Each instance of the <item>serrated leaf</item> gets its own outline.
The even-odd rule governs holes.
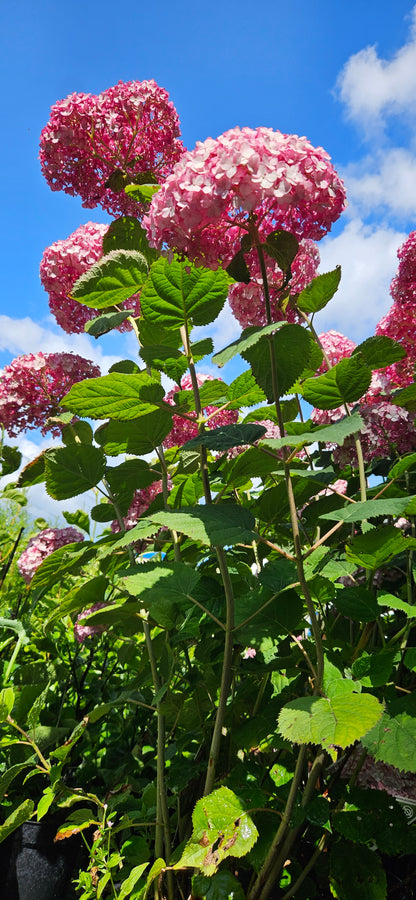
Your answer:
[[[130,216],[122,216],[112,221],[103,239],[103,254],[108,255],[111,251],[123,249],[126,250],[136,250],[143,254],[147,261],[150,263],[158,257],[158,251],[150,247],[146,232],[140,224],[137,218]]]
[[[253,444],[262,437],[263,437],[267,429],[260,425],[229,425],[223,426],[204,432],[187,442],[182,446],[188,450],[194,447],[203,446],[213,450],[225,451],[233,447]]]
[[[320,745],[329,751],[336,747],[345,748],[361,738],[378,722],[383,713],[383,707],[374,695],[353,693],[340,690],[330,698],[302,697],[287,704],[281,711],[278,723],[278,731],[289,741],[300,744],[311,743]]]
[[[265,394],[257,384],[251,371],[247,370],[240,375],[227,387],[226,394],[228,403],[227,406],[228,409],[237,409],[254,405],[265,401]]]
[[[149,183],[150,184],[128,184],[124,189],[127,194],[131,196],[139,202],[148,204],[151,200],[154,194],[160,189],[161,185]]]
[[[89,533],[90,527],[88,514],[81,510],[77,510],[74,512],[63,511],[62,515],[68,523],[69,525],[73,525],[84,530],[88,535]]]
[[[342,810],[337,810],[333,817],[334,829],[344,837],[357,843],[366,844],[370,841],[375,841],[380,852],[394,855],[397,854],[415,852],[416,848],[416,836],[409,827],[402,808],[395,798],[380,790],[361,790],[354,788],[348,791],[346,802]]]
[[[213,875],[222,861],[230,856],[239,858],[246,855],[254,845],[258,836],[258,832],[250,816],[246,813],[240,799],[228,788],[222,787],[197,802],[192,816],[193,832],[191,837],[184,849],[180,859],[173,868],[178,869],[186,867],[196,868],[208,876]]]
[[[410,411],[414,412],[416,409],[416,383],[412,383],[412,384],[394,394],[391,400],[391,402],[402,407],[404,407]]]
[[[387,887],[385,874],[379,856],[367,847],[343,841],[342,843],[337,843],[332,847],[330,859],[330,887],[332,895],[340,900],[387,900]]]
[[[61,581],[63,577],[66,573],[78,571],[84,563],[93,556],[96,551],[95,546],[89,542],[76,542],[78,543],[68,544],[58,549],[44,559],[32,578],[31,585],[32,590],[41,593],[55,584]]]
[[[126,515],[131,503],[136,490],[148,487],[154,482],[162,478],[162,470],[151,469],[148,463],[143,460],[129,459],[117,466],[113,467],[107,466],[105,473],[106,480],[109,484],[112,495],[116,498],[118,506],[122,515]]]
[[[352,356],[360,353],[368,366],[372,369],[382,368],[393,364],[406,357],[406,352],[401,345],[392,339],[384,335],[376,335],[367,339],[356,347],[352,352]]]
[[[312,342],[310,335],[304,328],[296,324],[284,324],[282,328],[274,334],[272,338],[263,338],[254,346],[241,352],[242,357],[249,362],[255,379],[266,395],[269,402],[274,401],[273,383],[270,354],[267,344],[270,340],[274,347],[277,384],[279,396],[283,396],[290,391],[297,379],[302,373],[309,360]]]
[[[96,378],[88,379],[73,385],[69,391],[62,400],[62,404],[78,415],[94,419],[102,419],[106,418],[128,420],[139,418],[158,409],[164,396],[164,390],[159,381],[144,373],[129,375],[118,373],[114,373]]]
[[[416,548],[416,542],[415,538],[405,537],[401,531],[392,525],[382,525],[363,534],[355,536],[351,542],[346,545],[346,552],[348,560],[368,569],[375,569],[388,562],[398,554]]]
[[[141,348],[140,353],[144,361],[157,370],[163,372],[179,384],[188,367],[188,361],[185,355],[180,351],[173,348],[167,347],[163,345],[148,345]]]
[[[363,421],[361,417],[357,412],[351,416],[347,416],[334,424],[317,428],[313,428],[308,431],[303,430],[305,423],[289,423],[292,425],[300,425],[300,432],[293,434],[289,433],[283,438],[276,439],[272,438],[266,438],[262,441],[260,446],[264,446],[269,447],[274,450],[278,450],[285,446],[303,446],[317,442],[324,443],[335,443],[342,444],[346,437],[350,435],[358,432],[363,425]]]
[[[71,291],[71,296],[82,304],[94,309],[105,309],[122,303],[141,291],[142,286],[148,276],[148,263],[141,252],[130,250],[116,250],[103,257],[78,279]]]
[[[349,358],[342,359],[331,369],[323,374],[313,378],[306,379],[302,385],[302,393],[305,400],[318,409],[327,410],[338,408],[345,403],[352,403],[360,399],[369,387],[371,379],[371,369],[367,366],[362,357],[357,355]]]
[[[172,417],[174,410],[170,411],[165,407],[140,417],[140,421],[133,421],[113,420],[99,427],[95,433],[95,440],[104,448],[108,456],[116,456],[123,452],[133,455],[143,455],[154,451],[162,442],[172,428]]]
[[[380,720],[362,739],[362,744],[376,760],[392,765],[401,771],[416,773],[416,718],[412,717],[405,713],[392,717],[385,713]]]
[[[229,278],[223,269],[214,270],[197,267],[186,261],[182,262],[176,259],[170,263],[166,258],[162,257],[151,266],[148,280],[142,290],[140,299],[142,315],[145,319],[166,329],[179,329],[183,324],[206,325],[215,319],[224,305],[229,289]]]
[[[152,617],[161,627],[171,629],[177,624],[178,612],[182,606],[189,607],[191,602],[188,598],[194,590],[200,579],[199,573],[189,566],[182,563],[176,563],[172,566],[147,564],[140,565],[140,571],[133,575],[127,575],[119,580],[118,584],[134,597],[139,597],[144,606],[149,609]]]
[[[352,503],[345,507],[321,515],[321,519],[332,521],[342,521],[348,523],[361,521],[382,516],[401,516],[411,501],[416,499],[416,495],[397,498],[381,499],[368,500],[368,501]]]
[[[102,479],[105,469],[105,457],[101,449],[90,445],[74,444],[69,447],[60,448],[45,452],[45,465],[46,489],[49,495],[57,500],[68,499],[84,492],[96,486]]]
[[[11,474],[19,468],[22,460],[22,454],[16,446],[10,446],[2,444],[4,445],[0,448],[0,462],[1,466],[0,473],[0,477]]]
[[[265,326],[261,328],[251,326],[244,330],[240,338],[230,344],[225,348],[214,355],[211,361],[221,368],[235,356],[243,353],[258,343],[260,339],[269,335],[283,327],[285,323],[281,322]]]
[[[378,605],[382,607],[388,607],[389,609],[398,610],[405,613],[408,618],[416,618],[416,607],[388,592],[380,591],[377,598]]]
[[[250,280],[250,273],[245,259],[244,252],[241,248],[234,256],[226,269],[229,276],[235,281],[239,283],[249,284]]]
[[[288,272],[299,250],[299,243],[294,234],[284,230],[277,230],[268,234],[265,242],[262,246],[266,253],[276,261],[279,267],[284,273]]]
[[[258,538],[253,530],[255,523],[254,517],[248,509],[235,505],[229,504],[222,506],[213,504],[204,506],[200,505],[182,509],[181,511],[163,511],[142,519],[144,525],[153,522],[187,535],[193,539],[208,545],[219,546],[232,545],[238,543],[250,543]]]
[[[65,617],[66,615],[77,612],[90,607],[99,602],[103,602],[108,585],[108,579],[102,575],[92,577],[78,585],[66,594],[62,598],[57,606],[49,616],[47,620],[47,625],[51,625],[52,623]]]
[[[393,478],[397,478],[407,471],[414,468],[416,465],[416,453],[411,453],[402,457],[398,460],[393,465],[389,471],[388,475],[389,479]]]
[[[341,267],[337,266],[333,271],[316,276],[310,283],[299,295],[296,302],[299,309],[308,314],[314,313],[324,308],[337,291],[341,277]]]
[[[17,487],[26,487],[38,483],[40,483],[45,480],[45,461],[44,452],[40,454],[26,466],[22,470],[16,482]]]
[[[133,311],[126,310],[128,311],[116,312],[109,312],[94,318],[86,322],[84,329],[88,334],[92,335],[96,339],[106,333],[117,327],[131,315],[133,314]]]
[[[380,613],[375,596],[363,586],[358,585],[357,587],[346,587],[337,591],[335,605],[338,612],[347,617],[359,622],[367,622],[374,621]]]
[[[192,880],[192,895],[205,900],[245,900],[245,894],[243,888],[232,873],[224,870],[216,872],[213,876],[209,877],[202,875],[195,875]]]

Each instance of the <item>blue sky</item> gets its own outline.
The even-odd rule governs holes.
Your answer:
[[[79,199],[51,192],[41,175],[38,159],[39,133],[48,120],[51,105],[74,91],[98,93],[116,82],[152,78],[168,90],[180,116],[184,144],[191,149],[196,141],[215,136],[236,125],[265,126],[308,137],[313,144],[325,147],[346,183],[350,207],[320,246],[322,272],[340,263],[344,272],[339,297],[321,315],[317,330],[336,328],[358,341],[369,335],[390,304],[388,289],[397,265],[396,251],[416,222],[416,6],[407,0],[390,0],[298,2],[231,0],[215,3],[126,2],[119,7],[104,0],[75,0],[61,4],[47,0],[2,0],[0,11],[3,140],[0,145],[3,208],[0,223],[3,266],[0,311],[0,367],[21,353],[72,349],[108,368],[115,357],[137,353],[131,336],[119,336],[97,343],[83,335],[63,335],[49,313],[47,298],[40,285],[38,271],[44,247],[67,236],[85,221],[107,222],[107,216],[99,210],[84,210]],[[217,326],[218,347],[236,336],[238,328],[226,311]],[[33,456],[33,444],[45,444],[30,432],[17,441],[27,457]]]

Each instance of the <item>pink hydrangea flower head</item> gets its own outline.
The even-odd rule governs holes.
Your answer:
[[[70,526],[65,528],[49,528],[40,532],[29,540],[25,549],[18,560],[18,570],[26,583],[30,583],[37,569],[45,559],[53,552],[61,547],[71,543],[79,542],[84,540],[83,534],[76,529]]]
[[[267,318],[260,267],[256,252],[252,251],[247,258],[251,276],[251,280],[248,284],[240,283],[233,284],[230,288],[228,297],[231,309],[243,329],[251,325],[258,326],[263,326],[267,324]],[[292,264],[292,276],[289,286],[289,297],[295,298],[312,280],[316,275],[320,260],[318,248],[312,240],[305,240],[300,243],[299,250]],[[289,303],[283,312],[280,303],[282,286],[284,282],[284,275],[275,262],[268,266],[268,276],[272,321],[281,321],[285,319],[290,322],[298,322],[298,316]]]
[[[400,261],[396,274],[391,283],[390,292],[394,303],[400,304],[401,303],[416,302],[416,231],[412,231],[409,235],[407,239],[399,249],[397,254]]]
[[[103,238],[108,229],[107,225],[90,222],[81,226],[66,239],[57,241],[45,249],[40,266],[40,277],[42,285],[49,296],[49,307],[61,328],[68,333],[84,333],[86,323],[104,311],[97,311],[81,304],[69,296],[76,281],[103,255]],[[135,317],[140,316],[140,304],[138,294],[122,304],[123,308],[132,310]],[[132,330],[129,322],[124,322],[118,327],[119,331]]]
[[[321,148],[314,148],[307,139],[262,127],[255,129],[238,127],[228,131],[216,140],[209,138],[204,143],[198,142],[194,150],[184,154],[158,193],[154,195],[148,213],[143,220],[151,243],[160,250],[166,247],[187,255],[194,262],[214,268],[221,264],[227,266],[240,246],[240,239],[246,232],[249,219],[254,220],[263,238],[275,229],[287,229],[300,239],[309,238],[317,241],[326,234],[345,206],[345,189],[331,164],[329,155]]]
[[[138,520],[147,510],[157,495],[162,492],[162,481],[156,481],[148,487],[137,490],[134,495],[132,503],[126,515],[123,519],[124,530],[130,530],[136,525]],[[113,533],[118,533],[121,529],[118,521],[114,520],[111,525],[111,529]]]
[[[360,438],[364,460],[367,464],[374,459],[396,455],[401,455],[416,449],[416,430],[414,422],[414,416],[409,411],[394,404],[385,399],[378,402],[362,403],[359,410],[364,422],[364,426],[360,432]],[[352,437],[347,437],[342,446],[334,449],[334,461],[342,467],[348,464],[357,466],[357,460],[355,444]]]
[[[168,448],[176,446],[181,446],[187,441],[197,436],[198,432],[198,427],[197,423],[184,418],[179,415],[173,415],[172,422],[172,429],[163,442],[164,446]],[[226,425],[235,424],[238,418],[238,410],[220,410],[217,412],[218,407],[211,405],[204,407],[203,412],[205,416],[213,416],[209,420],[209,427],[213,429]],[[191,375],[184,375],[181,381],[181,388],[177,386],[165,395],[165,401],[173,405],[175,396],[179,390],[186,391],[192,390],[192,386]],[[214,380],[213,376],[197,373],[198,386],[202,385],[207,380]],[[193,419],[197,418],[195,412],[190,412],[188,415]]]
[[[331,329],[329,332],[319,334],[319,340],[325,353],[327,356],[332,367],[336,365],[341,359],[350,357],[357,344],[341,333]],[[328,365],[324,359],[316,373],[316,375],[322,374],[328,370]]]
[[[61,398],[68,392],[72,385],[87,378],[96,377],[101,374],[98,366],[78,355],[64,352],[43,354],[43,352],[18,357],[5,367],[0,375],[0,421],[9,435],[13,436],[24,430],[40,428],[42,435],[49,431],[58,437],[60,433],[59,427],[47,425],[47,418],[58,415]]]
[[[377,325],[375,331],[377,335],[385,335],[400,343],[408,356],[383,370],[387,376],[396,387],[405,387],[413,382],[416,363],[416,303],[410,302],[404,303],[398,302],[393,303],[388,312]]]
[[[91,613],[103,608],[107,607],[107,603],[98,602],[78,615],[74,627],[74,634],[78,643],[83,643],[86,638],[102,633],[106,630],[106,626],[103,624],[81,624],[82,620]]]
[[[151,173],[159,183],[163,182],[183,153],[177,112],[166,91],[152,80],[121,82],[97,95],[74,93],[53,105],[49,122],[42,131],[40,141],[40,157],[42,172],[52,190],[62,190],[71,195],[80,195],[84,207],[93,208],[99,205],[111,215],[138,214],[142,208],[124,193],[124,183],[133,181],[135,177]]]

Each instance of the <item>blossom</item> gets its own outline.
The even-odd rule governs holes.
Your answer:
[[[394,303],[401,303],[416,302],[416,231],[412,231],[409,235],[407,239],[399,249],[397,253],[400,262],[396,274],[391,283],[390,290]]]
[[[40,428],[42,435],[49,431],[56,435],[60,434],[59,428],[47,424],[47,418],[58,415],[61,398],[68,392],[72,385],[86,378],[100,376],[100,370],[98,366],[78,355],[70,353],[45,353],[39,352],[18,357],[9,364],[5,366],[0,376],[0,421],[10,436],[15,435],[24,430]]]
[[[366,396],[360,404],[359,411],[364,423],[359,435],[365,462],[387,456],[400,455],[416,449],[416,429],[414,423],[414,416],[409,411],[394,404],[385,399],[375,402],[366,402]],[[357,460],[354,437],[347,437],[342,446],[336,448],[334,452],[334,461],[342,467],[347,464],[357,467]]]
[[[352,352],[356,346],[354,342],[341,333],[335,330],[331,330],[318,335],[321,346],[329,362],[331,367],[335,366],[341,359],[350,357]],[[343,406],[330,410],[321,410],[316,408],[312,411],[311,418],[314,423],[318,425],[328,425],[340,420],[346,415],[344,406]],[[325,357],[316,372],[316,377],[328,371],[328,364]]]
[[[255,648],[249,647],[247,647],[242,653],[242,657],[244,660],[252,658],[255,658],[257,652]]]
[[[197,423],[176,414],[172,418],[172,428],[170,432],[163,442],[164,446],[168,448],[176,446],[182,446],[186,441],[190,440],[198,435],[198,427]],[[204,408],[203,413],[205,417],[212,416],[209,420],[209,427],[216,428],[226,425],[235,424],[238,418],[238,410],[220,410],[216,412],[218,408],[212,405],[209,405]],[[165,395],[165,401],[173,406],[175,396],[179,390],[186,391],[192,390],[192,386],[191,375],[184,375],[181,381],[181,388],[177,386]],[[200,387],[206,380],[215,380],[209,375],[197,374],[197,382]],[[192,419],[196,419],[196,412],[192,411],[186,414]]]
[[[416,363],[416,302],[408,302],[404,303],[397,301],[392,304],[387,314],[377,324],[375,331],[377,335],[385,335],[398,342],[406,352],[407,356],[398,362],[388,367],[384,371],[396,387],[405,387],[413,382]]]
[[[148,487],[136,490],[130,507],[126,515],[123,519],[124,530],[130,530],[136,525],[138,520],[146,511],[157,495],[162,492],[162,481],[156,481]],[[111,525],[112,532],[116,533],[120,531],[120,525],[118,521],[114,520]]]
[[[124,184],[133,182],[140,175],[145,182],[151,174],[160,183],[166,178],[183,152],[177,112],[166,91],[153,80],[121,82],[97,95],[74,93],[53,105],[49,122],[42,131],[40,139],[40,158],[42,172],[52,190],[63,190],[72,196],[79,195],[85,208],[93,208],[100,204],[110,215],[130,214],[137,215],[143,207],[124,193]]]
[[[247,257],[251,276],[251,280],[248,284],[236,283],[230,287],[228,298],[232,312],[243,328],[253,325],[262,326],[267,324],[267,318],[260,267],[257,255],[253,250]],[[298,252],[292,264],[292,277],[287,289],[291,298],[296,297],[310,282],[317,275],[317,268],[320,261],[319,252],[314,242],[309,239],[301,242]],[[268,267],[268,278],[272,321],[281,321],[286,319],[290,322],[297,321],[298,317],[290,302],[283,311],[280,304],[282,288],[285,276],[276,263]]]
[[[85,324],[97,315],[97,311],[78,302],[69,296],[77,279],[101,258],[103,251],[103,238],[108,230],[107,225],[89,222],[81,226],[66,239],[57,241],[45,249],[40,266],[40,280],[49,296],[49,307],[61,328],[68,333],[79,333],[85,331]],[[121,304],[123,308],[132,310],[132,314],[136,317],[140,315],[140,306],[138,294]],[[124,322],[118,327],[119,331],[132,330],[129,322]]]
[[[98,602],[78,615],[74,627],[74,634],[76,639],[79,643],[83,643],[86,638],[97,634],[101,634],[107,627],[103,624],[89,624],[81,625],[80,622],[85,619],[86,616],[102,608],[107,608],[107,603]]]
[[[83,541],[84,537],[82,533],[73,527],[68,527],[64,528],[48,528],[40,532],[29,540],[25,549],[18,560],[18,570],[26,583],[30,583],[37,569],[43,561],[47,557],[56,550],[68,544]]]
[[[331,164],[329,155],[320,147],[314,148],[307,139],[262,127],[256,129],[236,127],[214,140],[209,138],[204,142],[198,142],[194,150],[184,154],[152,201],[147,215],[143,219],[151,243],[161,250],[165,245],[186,255],[193,261],[215,269],[220,263],[227,266],[239,248],[241,238],[247,231],[249,220],[255,221],[262,237],[277,229],[285,229],[300,239],[309,238],[317,240],[324,236],[341,213],[345,204],[345,189]]]

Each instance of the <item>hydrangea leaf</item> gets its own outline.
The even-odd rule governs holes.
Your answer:
[[[101,480],[105,471],[105,456],[101,449],[90,445],[80,444],[74,444],[69,447],[64,447],[46,451],[45,458],[46,490],[50,496],[57,500],[68,499],[84,492],[96,486]]]
[[[142,253],[131,250],[114,250],[97,262],[81,276],[72,288],[71,296],[82,304],[94,309],[103,309],[120,304],[134,295],[140,292],[148,274],[148,264]]]
[[[95,441],[104,448],[107,455],[114,456],[124,452],[133,455],[143,455],[154,451],[162,442],[172,428],[172,413],[165,407],[161,409],[154,410],[141,417],[139,422],[133,421],[113,420],[99,427],[95,433]]]
[[[416,718],[403,712],[392,718],[385,712],[382,718],[362,739],[363,745],[376,760],[389,764],[402,771],[416,773]]]
[[[405,388],[397,392],[392,398],[392,402],[400,406],[404,407],[410,411],[414,412],[416,409],[416,384],[412,383]]]
[[[416,495],[397,498],[379,499],[370,500],[362,502],[351,503],[347,506],[321,515],[322,519],[333,521],[354,522],[362,521],[380,516],[401,516],[411,501],[416,499]]]
[[[398,610],[404,612],[408,618],[416,618],[416,607],[388,592],[380,591],[377,598],[378,605],[382,607],[388,607],[389,609]]]
[[[402,346],[397,342],[385,335],[376,335],[367,339],[356,347],[352,352],[352,357],[360,353],[368,366],[372,369],[382,368],[393,364],[406,356],[406,352]]]
[[[342,359],[331,369],[322,375],[313,378],[309,378],[304,381],[302,387],[302,393],[305,400],[318,409],[327,410],[338,408],[345,403],[351,403],[360,399],[369,387],[371,379],[371,371],[360,354],[346,359]]]
[[[143,524],[152,522],[187,535],[193,540],[200,541],[204,544],[218,546],[232,545],[238,543],[250,543],[258,537],[253,530],[255,523],[254,515],[247,509],[240,506],[229,504],[221,506],[212,504],[205,506],[201,505],[185,508],[179,511],[172,510],[156,513],[142,519]]]
[[[78,573],[83,565],[96,553],[96,548],[91,542],[83,541],[65,545],[52,553],[44,559],[39,567],[36,571],[31,582],[31,587],[38,596],[58,583],[62,581],[63,576],[67,573]]]
[[[335,443],[342,444],[346,437],[359,431],[363,425],[363,421],[361,417],[357,412],[351,416],[347,416],[334,424],[318,428],[314,428],[308,431],[302,430],[296,434],[286,434],[284,438],[274,439],[270,438],[266,438],[261,442],[272,450],[278,450],[285,446],[298,446],[316,443],[317,441],[325,443]],[[301,425],[305,423],[292,423]]]
[[[406,538],[400,530],[391,525],[383,525],[364,534],[355,536],[351,542],[345,546],[348,561],[368,569],[375,569],[388,562],[398,554],[416,548],[416,538]]]
[[[405,455],[395,462],[389,471],[388,475],[389,479],[393,478],[397,478],[404,473],[412,469],[416,466],[416,453],[412,453]]]
[[[299,243],[296,237],[290,232],[283,230],[277,230],[268,234],[265,242],[262,246],[266,253],[275,260],[282,271],[286,273],[289,269],[297,254],[299,249]]]
[[[216,872],[213,876],[209,877],[202,875],[195,875],[192,880],[192,896],[200,898],[203,900],[245,900],[245,894],[243,888],[232,873],[224,870]]]
[[[281,463],[278,459],[274,459],[270,456],[265,454],[262,450],[256,447],[251,447],[240,453],[237,457],[231,464],[229,471],[227,468],[227,483],[236,485],[244,483],[250,478],[259,477],[259,478],[276,471],[281,467]]]
[[[171,629],[178,623],[178,613],[181,609],[190,607],[192,602],[189,598],[200,579],[199,573],[191,567],[181,563],[176,563],[172,566],[148,563],[143,563],[137,573],[125,576],[118,580],[118,584],[130,594],[135,597],[140,597],[140,603],[149,610],[152,617],[161,627]]]
[[[16,487],[26,487],[34,484],[43,482],[45,479],[45,452],[43,452],[23,468],[16,482]]]
[[[253,643],[259,645],[265,637],[269,636],[276,640],[281,636],[285,636],[301,625],[303,617],[303,602],[297,593],[293,590],[287,590],[271,597],[268,591],[259,589],[238,597],[236,604],[235,628],[239,642],[249,645]]]
[[[144,361],[159,371],[163,372],[171,378],[179,385],[183,376],[186,372],[188,368],[188,362],[186,357],[181,351],[161,345],[149,345],[141,348],[140,353]]]
[[[355,678],[359,679],[364,686],[379,687],[385,685],[390,678],[394,663],[400,660],[400,652],[395,649],[383,649],[379,651],[369,654],[364,651],[360,657],[354,661],[352,668],[352,672]]]
[[[100,316],[98,316],[86,322],[85,327],[85,331],[96,339],[104,334],[108,333],[114,328],[116,328],[134,312],[128,310],[121,312],[109,312]]]
[[[104,575],[99,575],[82,582],[82,584],[75,587],[65,595],[49,616],[47,620],[47,625],[49,626],[66,615],[86,609],[99,602],[103,602],[108,585],[108,580]]]
[[[19,468],[22,460],[22,454],[16,446],[10,446],[3,444],[0,448],[0,477],[11,474]]]
[[[342,810],[336,811],[333,817],[334,830],[346,838],[360,844],[368,844],[369,839],[375,841],[380,852],[394,855],[416,851],[416,835],[408,826],[406,817],[401,806],[394,797],[387,795],[385,791],[365,790],[354,788],[349,790],[346,802]]]
[[[112,221],[103,239],[103,254],[108,255],[111,251],[118,250],[129,250],[138,251],[143,254],[147,261],[151,264],[159,255],[157,251],[149,246],[147,235],[145,231],[136,218],[131,216],[122,216]]]
[[[297,305],[299,309],[308,314],[314,313],[324,308],[337,291],[341,277],[341,269],[338,265],[333,271],[316,276],[310,283],[300,294],[297,299]]]
[[[69,525],[73,525],[83,530],[89,535],[90,529],[89,515],[84,511],[79,509],[73,512],[65,511],[64,510],[62,514],[65,519]]]
[[[207,876],[213,875],[217,870],[221,862],[228,857],[243,857],[249,852],[256,842],[258,835],[256,827],[237,796],[228,787],[221,787],[197,802],[192,817],[193,831],[190,839],[186,845],[179,861],[175,864],[174,868],[194,867]]]
[[[275,333],[272,339],[275,353],[277,383],[280,396],[284,396],[292,387],[296,380],[302,373],[308,363],[312,344],[312,340],[308,332],[298,324],[284,324],[282,328]],[[271,365],[269,352],[265,337],[253,346],[243,351],[242,356],[250,364],[255,379],[266,395],[269,402],[273,402],[274,397]]]
[[[347,587],[337,590],[335,604],[337,611],[342,615],[359,622],[367,622],[374,621],[380,613],[376,597],[368,590],[364,587],[359,585],[355,587]]]
[[[341,683],[329,698],[303,697],[292,701],[282,708],[278,723],[278,730],[286,739],[294,743],[310,743],[320,745],[330,753],[336,747],[345,748],[361,738],[378,722],[383,713],[383,707],[373,695],[355,693]]]
[[[283,327],[285,323],[281,322],[265,326],[261,328],[251,326],[244,330],[241,337],[213,356],[212,361],[221,368],[223,366],[235,356],[243,353],[258,343],[259,340],[277,331]]]
[[[162,471],[151,468],[146,461],[137,459],[130,459],[114,467],[107,466],[105,474],[113,496],[116,498],[118,506],[122,515],[126,515],[132,501],[135,490],[148,487],[155,481],[162,478]]]
[[[179,329],[183,324],[205,325],[213,321],[222,309],[227,296],[230,282],[226,273],[222,268],[215,270],[199,268],[188,262],[175,259],[170,263],[166,258],[162,257],[151,266],[149,277],[141,292],[140,301],[142,313],[145,319],[166,329]]]
[[[264,426],[255,424],[241,425],[238,424],[221,426],[210,431],[205,432],[186,442],[182,447],[189,449],[203,445],[208,449],[225,451],[231,448],[255,443],[259,438],[263,437],[267,429]]]
[[[339,900],[387,900],[387,888],[386,877],[379,856],[367,847],[347,841],[343,841],[332,846],[330,858],[330,887],[332,895]]]
[[[112,373],[104,376],[85,380],[73,385],[69,391],[62,400],[62,405],[79,415],[94,419],[100,419],[109,418],[126,420],[138,418],[158,409],[164,396],[164,391],[160,382],[145,373],[126,375],[119,373]]]
[[[257,384],[250,370],[246,370],[233,381],[227,389],[228,409],[238,409],[264,402],[266,398],[263,391]]]

